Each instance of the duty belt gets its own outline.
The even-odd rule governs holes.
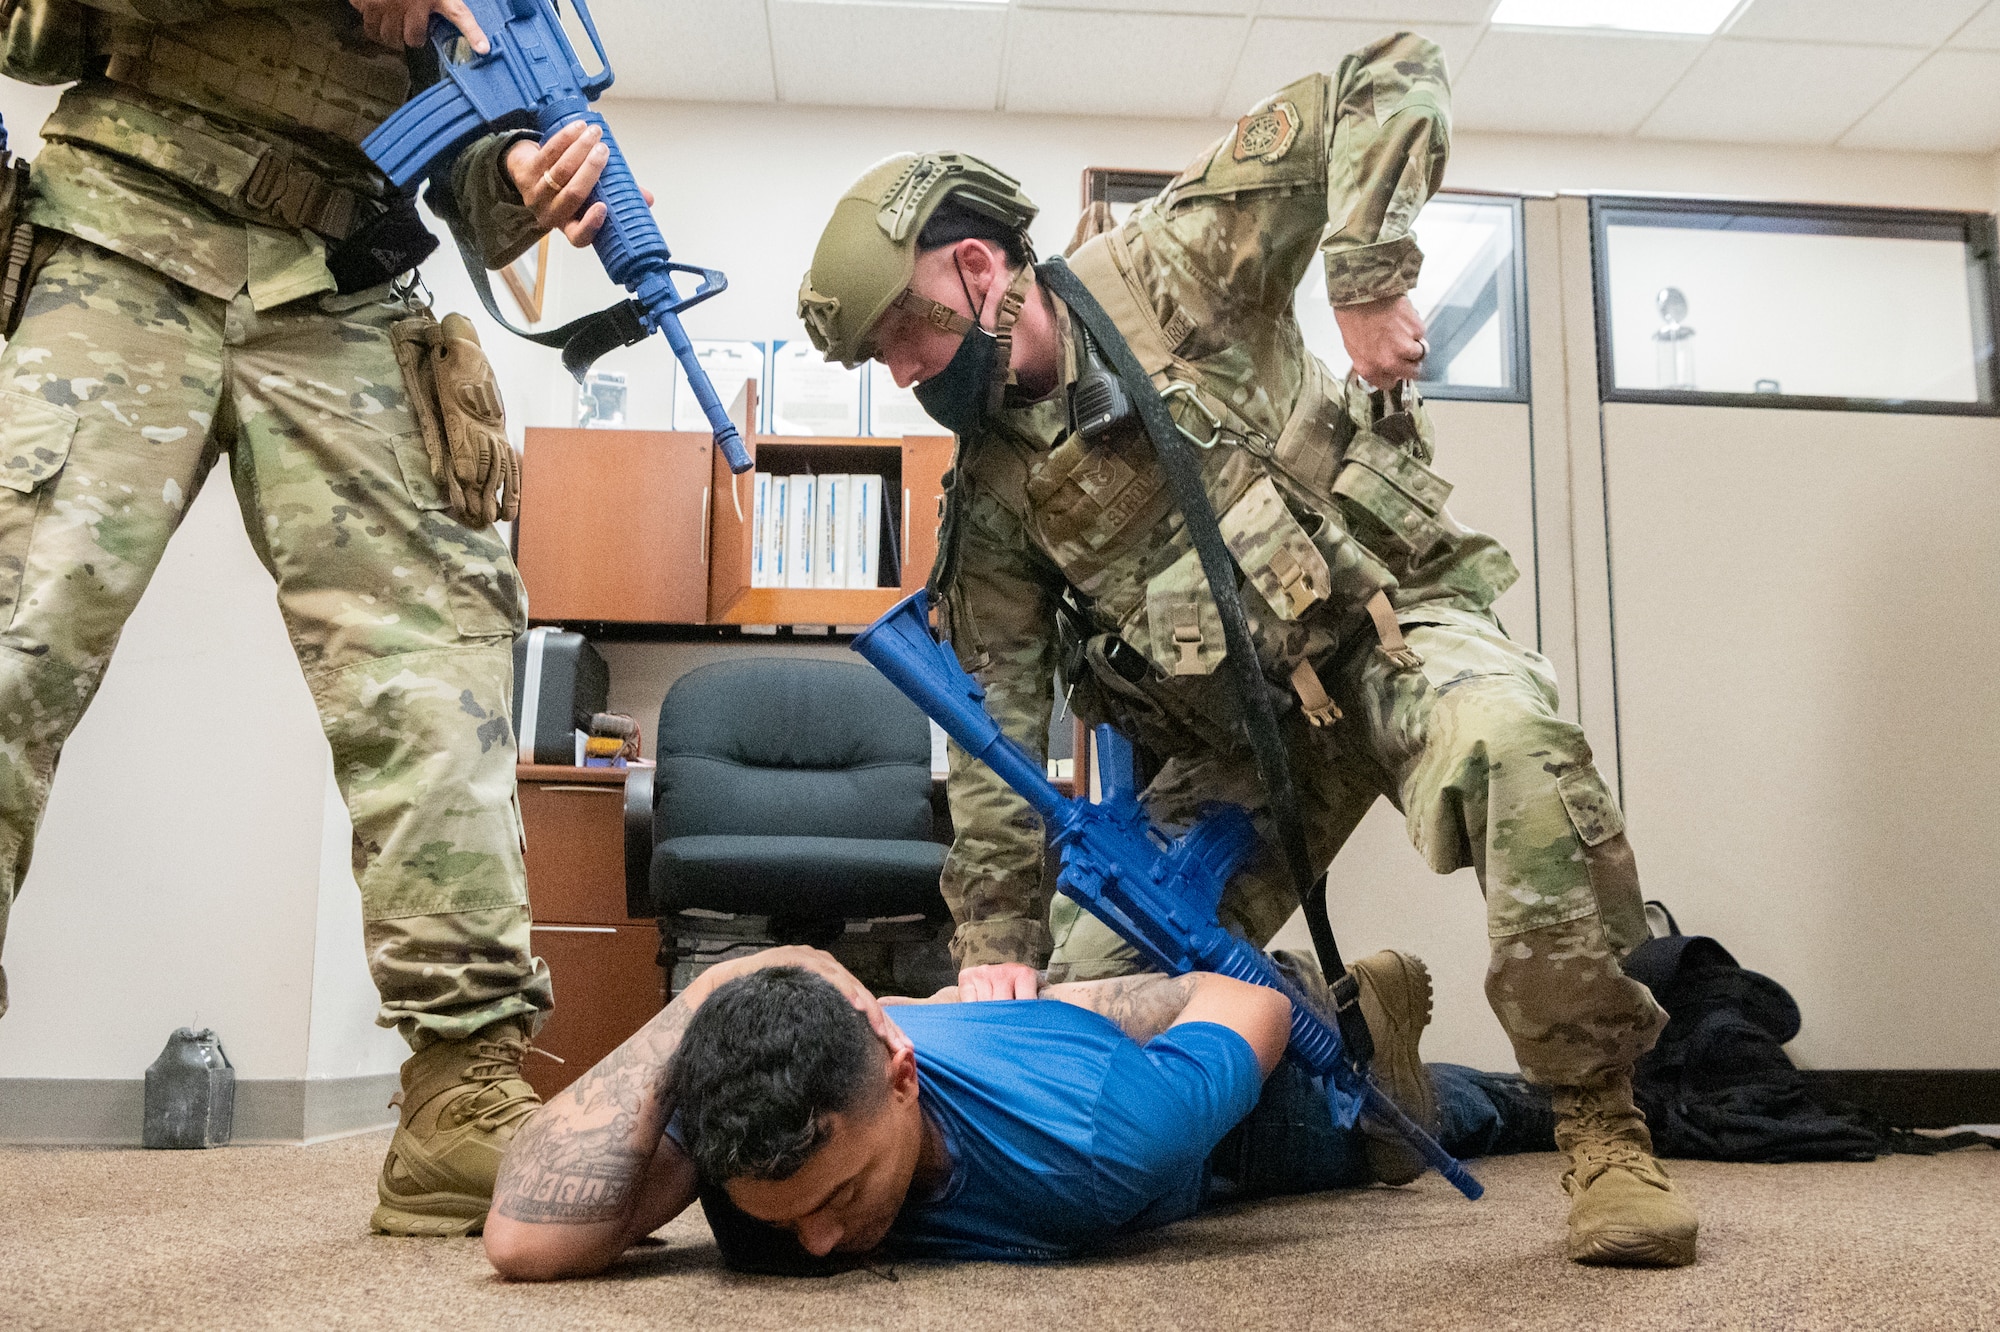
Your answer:
[[[122,85],[116,88],[80,86],[69,90],[42,130],[44,136],[85,144],[122,157],[132,158],[131,142],[113,127],[119,121],[168,145],[157,158],[137,159],[145,167],[209,197],[227,200],[227,208],[251,220],[312,232],[338,244],[389,210],[386,203],[372,195],[331,181],[318,167],[301,160],[291,145],[270,142],[236,128],[227,138],[155,109],[142,87]],[[124,57],[113,57],[113,75]]]

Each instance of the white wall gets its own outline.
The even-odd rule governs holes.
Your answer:
[[[1080,173],[1090,165],[1177,170],[1228,126],[1207,120],[1150,120],[612,100],[606,113],[638,176],[660,195],[656,212],[677,259],[726,271],[730,290],[684,317],[695,338],[773,339],[803,336],[795,315],[797,287],[834,200],[871,164],[895,152],[942,148],[972,152],[1017,176],[1043,210],[1032,232],[1041,253],[1060,253],[1079,211]],[[1449,187],[1509,191],[1605,190],[1991,210],[2000,194],[2000,163],[1986,156],[1878,152],[1470,134],[1458,136]],[[608,303],[617,295],[590,256],[559,243],[551,277],[550,318],[565,319]],[[529,424],[568,425],[572,406],[567,376],[546,356],[539,372],[506,381],[517,418]],[[658,341],[609,356],[602,364],[637,379],[657,372],[668,353]],[[442,261],[431,264],[431,285],[443,295],[448,282]]]
[[[305,689],[283,639],[268,579],[251,556],[222,477],[199,498],[131,626],[104,690],[67,752],[37,860],[12,920],[7,958],[16,1008],[0,1026],[0,1077],[136,1077],[174,1025],[196,1018],[218,1027],[244,1077],[331,1077],[393,1069],[401,1044],[369,1023],[374,1004],[362,961],[344,818],[328,794],[328,762]],[[870,163],[894,151],[949,145],[984,155],[1017,174],[1046,210],[1036,238],[1046,253],[1061,248],[1075,216],[1079,174],[1085,166],[1177,167],[1224,128],[1221,123],[617,102],[610,113],[641,178],[660,192],[659,218],[679,258],[729,271],[731,291],[687,317],[694,337],[792,337],[795,288],[832,199]],[[1995,159],[1465,135],[1450,184],[1501,189],[1607,188],[1981,208],[2000,202]],[[553,355],[488,330],[486,334],[516,425],[569,423],[569,387]],[[642,715],[677,671],[702,654],[620,646],[612,650],[615,701]],[[613,297],[590,258],[557,248],[550,315],[577,314]],[[25,152],[52,98],[42,91],[0,83],[0,108]],[[447,248],[426,272],[441,308],[477,308]],[[656,374],[667,352],[658,342],[620,354],[637,371]],[[1468,1029],[1487,1021],[1471,1006],[1458,1019]]]

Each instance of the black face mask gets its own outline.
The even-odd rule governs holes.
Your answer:
[[[912,392],[932,420],[959,436],[968,435],[985,419],[998,357],[998,337],[977,324],[981,302],[970,291],[963,272],[954,259],[954,265],[976,326],[964,335],[955,354],[942,371],[917,385]]]
[[[914,395],[930,417],[955,435],[969,435],[984,418],[997,357],[997,338],[982,328],[976,327],[964,335],[957,351],[944,369],[914,387]]]

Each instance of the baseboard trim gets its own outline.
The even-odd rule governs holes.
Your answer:
[[[240,1144],[305,1144],[386,1127],[395,1123],[395,1113],[386,1104],[399,1085],[398,1075],[394,1072],[346,1078],[320,1079],[238,1079],[232,1142]],[[143,1079],[60,1079],[0,1078],[0,1144],[139,1145],[142,1141],[144,1086]]]
[[[2000,1069],[1894,1070],[1805,1070],[1804,1075],[1813,1090],[1824,1099],[1854,1104],[1875,1112],[1893,1124],[1915,1128],[1945,1128],[1959,1124],[2000,1124]]]

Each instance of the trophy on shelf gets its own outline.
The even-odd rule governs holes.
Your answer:
[[[1667,286],[1656,294],[1655,305],[1662,322],[1652,335],[1656,345],[1656,388],[1673,390],[1692,390],[1696,389],[1693,339],[1696,331],[1685,323],[1688,312],[1688,301],[1679,287]]]

